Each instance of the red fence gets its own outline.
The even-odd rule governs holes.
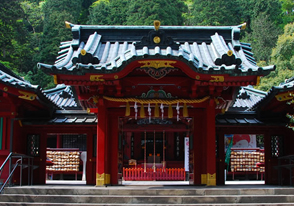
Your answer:
[[[142,181],[162,180],[180,180],[184,181],[185,179],[185,172],[184,168],[169,168],[165,169],[161,168],[157,168],[155,172],[152,168],[147,168],[145,173],[143,168],[123,168],[123,180],[127,181],[131,181],[135,180]]]

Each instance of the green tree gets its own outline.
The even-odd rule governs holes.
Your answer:
[[[269,16],[264,13],[261,13],[252,21],[251,26],[252,31],[251,33],[247,33],[246,38],[242,41],[247,41],[252,43],[253,52],[255,57],[257,61],[264,61],[269,62],[272,49],[276,44],[277,39],[280,32],[279,28],[270,20]]]
[[[154,20],[160,20],[162,25],[183,25],[184,19],[181,13],[186,12],[187,8],[183,1],[177,0],[154,0],[150,1],[138,0],[112,0],[110,1],[106,0],[100,1],[95,1],[91,7],[88,24],[111,25],[152,25]]]
[[[3,62],[12,62],[14,49],[13,40],[18,41],[20,44],[25,41],[25,37],[24,32],[25,33],[23,21],[22,20],[24,16],[24,13],[21,7],[20,8],[19,0],[1,0],[0,5],[0,61]],[[12,64],[9,65],[12,66]]]
[[[44,18],[43,35],[41,40],[39,61],[52,64],[55,61],[56,55],[59,49],[59,44],[63,41],[67,41],[72,39],[72,35],[70,30],[66,28],[64,23],[65,21],[74,22],[72,23],[78,22],[80,15],[81,10],[82,0],[77,0],[73,1],[69,0],[47,0],[43,6]]]
[[[114,0],[110,1],[106,0],[98,1],[94,2],[90,9],[89,19],[88,24],[105,25],[124,25],[126,24],[127,10],[129,2],[128,0]]]
[[[214,26],[225,25],[235,25],[240,24],[240,13],[241,9],[239,7],[238,0],[194,0],[193,3],[192,7],[193,7],[192,13],[193,17],[192,16],[192,21],[194,25]]]
[[[129,25],[152,25],[155,19],[161,21],[161,25],[183,25],[184,21],[182,14],[187,11],[187,7],[183,1],[177,0],[154,0],[150,1],[142,0],[130,0],[128,12],[127,23]]]
[[[259,13],[263,13],[268,16],[270,22],[274,22],[276,24],[274,25],[279,25],[281,23],[282,19],[281,4],[280,0],[270,0],[272,1],[264,0],[236,0],[239,5],[240,10],[239,13],[241,17],[241,21],[243,22],[247,22],[249,29],[251,28],[251,22],[261,14]]]
[[[278,37],[278,40],[276,46],[272,51],[271,58],[271,64],[275,64],[277,68],[276,71],[267,76],[262,78],[261,83],[257,88],[259,89],[266,90],[264,91],[269,90],[272,86],[277,85],[292,77],[293,76],[294,66],[294,35],[293,37],[294,31],[294,23],[290,23],[292,24],[287,24],[284,28],[284,33]]]
[[[280,0],[282,4],[283,18],[283,24],[285,24],[290,23],[294,21],[294,1],[292,0]]]

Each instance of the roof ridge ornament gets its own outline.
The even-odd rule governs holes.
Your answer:
[[[154,30],[151,30],[148,34],[147,36],[143,36],[140,42],[136,42],[135,45],[136,49],[141,49],[146,46],[146,47],[150,48],[154,48],[157,46],[161,48],[162,49],[166,49],[164,48],[170,47],[173,49],[179,49],[179,44],[173,41],[172,37],[168,36],[167,35],[164,30],[159,30],[161,24],[159,20],[155,20],[154,23]]]
[[[75,26],[74,25],[74,24],[71,23],[67,21],[65,21],[65,27],[70,29]]]
[[[155,32],[156,31],[158,31],[160,27],[160,23],[161,24],[159,20],[155,20],[154,23]]]

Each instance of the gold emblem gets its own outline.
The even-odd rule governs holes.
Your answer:
[[[211,78],[210,82],[224,82],[224,76],[211,76],[212,80]]]
[[[154,43],[159,44],[161,40],[160,37],[156,36],[153,38]]]
[[[100,77],[103,77],[103,75],[90,75],[90,81],[99,81],[97,82],[101,81],[99,82],[106,81]]]
[[[114,79],[118,79],[118,75],[114,75]]]
[[[170,64],[175,64],[176,62],[177,61],[173,61],[159,60],[147,60],[143,61],[139,61],[140,64],[145,64],[140,67],[142,68],[146,67],[150,68],[151,67],[156,69],[166,67],[173,68],[175,67]]]

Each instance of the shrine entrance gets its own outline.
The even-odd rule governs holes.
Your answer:
[[[189,143],[191,131],[190,130],[190,122],[186,120],[187,119],[179,121],[172,119],[165,120],[161,119],[139,119],[141,120],[125,119],[121,118],[121,122],[120,135],[119,139],[120,143],[119,151],[119,172],[121,172],[123,181],[185,181],[189,173],[189,168],[193,168],[192,164],[189,167]],[[188,162],[186,165],[184,161]]]

